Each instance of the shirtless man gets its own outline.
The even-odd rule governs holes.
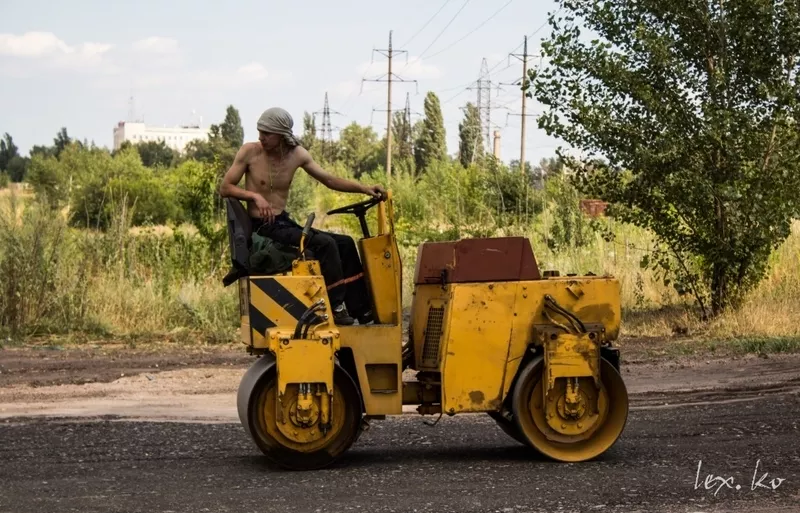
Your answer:
[[[302,226],[293,221],[285,210],[292,181],[299,167],[327,187],[335,191],[366,194],[378,198],[386,193],[380,185],[369,186],[337,177],[323,170],[292,133],[293,120],[289,113],[279,108],[272,108],[265,111],[258,120],[259,142],[245,143],[238,152],[232,165],[225,175],[220,188],[220,195],[247,201],[249,213],[253,222],[253,230],[277,242],[299,247]],[[319,262],[327,286],[336,324],[348,325],[356,322],[348,311],[348,307],[362,324],[372,320],[366,286],[363,279],[363,270],[354,241],[348,236],[312,230],[305,244]],[[243,175],[245,179],[245,189],[237,187]]]

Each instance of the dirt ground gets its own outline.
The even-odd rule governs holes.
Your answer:
[[[235,408],[235,393],[242,375],[254,360],[241,345],[196,347],[181,345],[152,344],[131,348],[121,344],[100,344],[81,347],[60,348],[47,345],[0,349],[0,419],[24,416],[92,417],[111,416],[128,419],[228,422],[238,421]],[[800,355],[725,357],[678,356],[653,358],[653,343],[635,342],[627,343],[622,375],[631,394],[632,408],[665,408],[686,403],[733,402],[767,394],[793,394],[800,391]]]
[[[575,465],[547,462],[509,437],[486,415],[456,415],[430,427],[417,415],[402,415],[375,422],[335,467],[320,472],[288,473],[269,466],[239,424],[235,403],[237,386],[252,359],[241,346],[192,348],[161,344],[133,348],[120,344],[62,348],[47,346],[0,349],[0,513],[42,513],[55,511],[132,512],[267,511],[301,513],[357,511],[388,512],[486,513],[583,512],[591,511],[695,513],[726,512],[791,513],[800,510],[800,355],[729,357],[675,356],[654,358],[647,355],[666,353],[641,340],[628,345],[622,373],[630,394],[631,409],[622,438],[600,459]],[[753,484],[761,474],[771,486]]]

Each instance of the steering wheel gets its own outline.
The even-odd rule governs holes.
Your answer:
[[[358,218],[365,238],[369,238],[369,232],[365,216],[367,211],[385,200],[382,196],[381,198],[374,198],[328,211],[326,215],[349,214],[353,214]]]

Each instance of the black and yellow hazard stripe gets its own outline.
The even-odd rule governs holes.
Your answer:
[[[269,277],[262,278],[251,278],[249,314],[251,328],[263,337],[267,329],[278,327],[284,327],[288,329],[294,329],[299,319],[310,305],[300,299],[275,278]]]

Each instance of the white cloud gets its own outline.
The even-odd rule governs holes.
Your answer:
[[[112,49],[113,45],[104,43],[86,42],[71,46],[50,32],[28,32],[22,35],[6,34],[0,34],[0,55],[42,63],[61,68],[84,68],[97,66],[103,62],[104,55]]]
[[[63,41],[50,32],[29,32],[19,36],[12,34],[0,34],[0,54],[16,57],[41,57],[58,53],[67,53],[74,50]]]
[[[179,47],[176,39],[157,36],[153,36],[133,42],[132,48],[138,52],[165,55],[175,54],[179,52]]]

